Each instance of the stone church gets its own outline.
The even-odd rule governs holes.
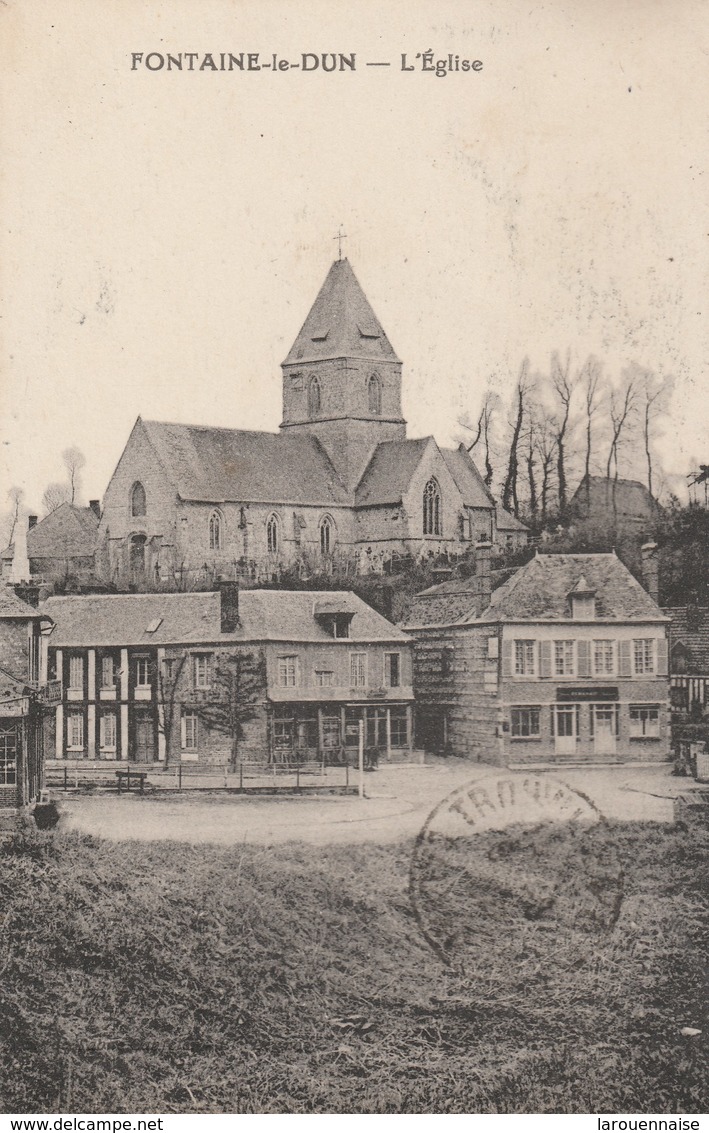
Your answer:
[[[145,588],[175,584],[189,588],[203,580],[243,577],[263,579],[297,566],[301,573],[382,570],[401,557],[459,556],[481,539],[497,542],[495,503],[464,446],[443,450],[432,437],[408,439],[401,406],[402,365],[345,257],[335,261],[282,367],[283,419],[278,433],[146,421],[138,418],[107,489],[100,523],[97,565],[106,581]]]

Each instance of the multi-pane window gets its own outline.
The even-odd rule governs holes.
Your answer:
[[[325,516],[320,523],[320,534],[321,554],[328,555],[332,552],[334,545],[334,525],[332,520],[329,516]]]
[[[285,655],[278,658],[278,682],[281,687],[295,687],[298,683],[298,660],[296,655]]]
[[[432,478],[425,486],[423,496],[423,534],[440,536],[442,532],[442,504],[440,488],[436,480]]]
[[[69,688],[73,690],[82,690],[84,677],[84,658],[80,655],[71,655],[69,661]]]
[[[572,675],[574,671],[574,644],[573,640],[554,641],[554,663],[556,676]]]
[[[113,712],[102,713],[100,720],[100,749],[106,751],[115,751],[117,731],[116,724],[116,714]]]
[[[334,673],[330,670],[315,670],[315,679],[316,685],[321,687],[332,686],[333,684]]]
[[[540,709],[537,707],[520,707],[511,708],[511,736],[514,738],[531,738],[540,736]]]
[[[654,639],[634,639],[633,644],[634,670],[636,675],[649,674],[654,673]]]
[[[350,656],[350,683],[351,687],[365,687],[367,682],[367,669],[366,662],[367,658],[365,653],[352,653]]]
[[[385,685],[392,688],[399,687],[401,682],[401,660],[400,653],[397,652],[385,653],[384,661]]]
[[[139,657],[136,661],[136,686],[142,688],[150,687],[150,665],[148,657]]]
[[[115,667],[113,655],[103,655],[101,662],[101,688],[107,690],[115,688]]]
[[[614,642],[611,640],[602,640],[594,640],[593,645],[593,652],[594,672],[595,676],[614,675],[615,657]]]
[[[279,528],[277,516],[274,514],[269,517],[267,524],[267,548],[269,553],[277,553],[279,548]]]
[[[185,710],[182,715],[181,726],[181,733],[182,749],[188,751],[196,751],[198,746],[198,715],[195,711],[189,710]]]
[[[223,541],[222,537],[223,531],[223,525],[222,518],[219,512],[215,511],[210,515],[209,524],[209,546],[210,550],[221,550]]]
[[[391,746],[397,748],[406,747],[408,744],[408,729],[406,708],[402,708],[392,707],[390,713],[390,730]]]
[[[17,779],[17,735],[14,724],[9,726],[0,728],[0,786],[15,786]]]
[[[630,706],[629,713],[630,724],[629,733],[632,738],[658,738],[660,734],[659,715],[659,705],[638,705]]]
[[[516,675],[534,675],[535,669],[535,642],[532,640],[516,640],[514,643],[514,670]]]
[[[83,713],[79,712],[71,712],[67,718],[67,745],[70,750],[79,750],[83,749],[84,743],[84,720]]]
[[[210,686],[210,654],[195,654],[193,657],[193,685],[195,689],[208,689]]]

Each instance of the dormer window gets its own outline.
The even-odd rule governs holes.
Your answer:
[[[335,598],[333,599],[322,599],[316,602],[314,613],[315,618],[323,630],[330,636],[337,639],[346,639],[350,637],[350,626],[355,612],[348,608],[348,604],[344,599]]]
[[[596,591],[589,586],[584,576],[581,576],[573,590],[568,596],[571,604],[571,614],[573,620],[584,621],[594,620],[596,616]]]

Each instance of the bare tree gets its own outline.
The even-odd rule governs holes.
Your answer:
[[[641,405],[644,447],[647,469],[647,484],[649,493],[653,496],[653,451],[654,427],[657,419],[663,415],[666,410],[673,391],[674,381],[672,377],[662,378],[650,371],[646,371],[641,377]]]
[[[515,517],[519,511],[518,488],[519,458],[518,450],[526,409],[526,401],[529,390],[529,363],[526,357],[521,365],[518,380],[516,385],[513,406],[514,418],[510,421],[511,435],[506,476],[502,493],[502,506],[509,511],[511,503]]]
[[[199,714],[208,726],[217,730],[231,739],[231,766],[234,770],[237,766],[239,743],[245,737],[245,724],[256,717],[265,695],[266,685],[265,656],[260,652],[241,652],[219,655],[214,669],[213,696],[206,702],[198,705]]]
[[[62,456],[63,461],[67,470],[69,485],[69,501],[72,505],[76,502],[77,495],[80,490],[81,480],[81,472],[85,466],[86,460],[81,450],[76,447],[69,447],[63,451]]]
[[[542,416],[537,422],[535,438],[535,445],[541,477],[539,491],[540,520],[543,527],[546,523],[549,511],[549,500],[551,488],[551,477],[556,455],[556,439],[546,416]]]
[[[538,511],[538,494],[535,470],[536,466],[538,425],[534,414],[527,413],[527,430],[526,435],[525,458],[529,496],[529,510],[532,520],[536,520]]]
[[[583,389],[585,412],[585,442],[584,481],[586,485],[587,506],[589,501],[591,460],[593,448],[593,431],[594,419],[601,406],[602,396],[601,388],[602,372],[601,363],[594,357],[590,355],[582,369],[580,377]]]
[[[70,487],[68,483],[54,482],[48,485],[42,497],[42,505],[46,515],[55,511],[64,503],[69,502],[70,498]]]
[[[179,658],[166,658],[158,668],[158,681],[162,719],[160,723],[165,739],[165,768],[169,767],[172,753],[172,743],[174,736],[174,726],[178,704],[177,697],[181,676],[188,659],[188,652],[183,650]]]
[[[17,486],[12,486],[7,493],[11,505],[9,515],[7,544],[13,544],[16,529],[21,515],[22,504],[24,497],[24,490]]]
[[[567,482],[566,449],[567,439],[570,428],[571,405],[575,389],[578,383],[578,374],[572,379],[571,372],[571,353],[569,349],[563,361],[557,351],[552,355],[550,382],[559,406],[552,418],[555,436],[559,510],[563,511],[567,504]]]
[[[625,372],[624,380],[620,387],[611,390],[609,405],[609,412],[611,427],[611,438],[606,469],[606,477],[610,482],[612,469],[616,482],[618,478],[618,454],[621,443],[625,438],[636,413],[640,389],[639,377],[637,372],[631,370]]]
[[[489,489],[494,476],[494,471],[491,460],[491,434],[494,417],[499,405],[499,396],[488,389],[485,395],[476,425],[472,426],[464,418],[459,421],[464,428],[474,432],[474,439],[466,446],[469,453],[473,453],[477,445],[482,441],[484,448],[484,457],[485,471],[484,482]]]

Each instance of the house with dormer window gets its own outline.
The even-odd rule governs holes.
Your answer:
[[[367,747],[378,748],[382,756],[410,748],[412,741],[412,663],[410,638],[351,592],[242,590],[234,583],[222,583],[218,592],[130,594],[50,597],[41,609],[54,625],[48,639],[48,670],[61,684],[48,753],[48,768],[137,766],[154,771],[181,763],[211,766],[233,762],[237,751],[228,724],[241,713],[244,734],[238,737],[238,758],[274,761],[344,759],[348,750],[356,752],[361,721]]]
[[[665,760],[669,753],[668,617],[614,554],[538,555],[492,592],[484,577],[461,584],[442,584],[418,595],[402,627],[414,637],[414,687],[417,703],[417,745],[504,765],[565,762],[625,762]]]

